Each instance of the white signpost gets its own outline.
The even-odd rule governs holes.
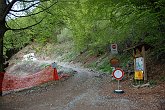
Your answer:
[[[112,74],[115,79],[118,80],[118,86],[117,90],[114,90],[115,93],[124,93],[124,91],[120,89],[119,81],[122,80],[122,79],[124,75],[124,71],[122,69],[118,68],[116,68],[113,72]]]

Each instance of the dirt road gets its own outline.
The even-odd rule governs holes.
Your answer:
[[[71,68],[78,72],[76,74],[68,79],[63,81],[53,81],[46,84],[42,85],[41,86],[19,92],[6,95],[2,97],[0,97],[0,110],[151,110],[149,109],[156,110],[163,110],[164,108],[165,100],[164,96],[159,96],[159,92],[154,95],[151,94],[147,96],[149,97],[141,98],[145,95],[142,95],[142,97],[139,97],[139,94],[129,94],[130,91],[125,91],[125,93],[123,94],[114,94],[113,91],[116,86],[116,82],[112,82],[110,76],[99,76],[99,73],[86,69],[65,63],[66,64],[59,64],[67,68]],[[161,93],[161,94],[164,93],[163,89]],[[159,101],[160,97],[161,97],[163,98]],[[124,88],[122,89],[128,89],[126,88],[122,87]],[[124,82],[121,84],[125,84]]]

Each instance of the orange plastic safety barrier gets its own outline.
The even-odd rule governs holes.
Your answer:
[[[36,86],[45,82],[47,82],[53,80],[54,80],[53,75],[53,68],[50,66],[41,71],[31,75],[29,75],[25,77],[18,77],[18,76],[7,73],[4,74],[4,77],[2,85],[2,91],[8,91],[21,89],[28,88],[35,86]],[[1,80],[0,82],[2,82]]]

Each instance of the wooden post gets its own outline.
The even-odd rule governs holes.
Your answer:
[[[133,49],[133,54],[134,66],[134,73],[136,69],[136,58],[135,53],[136,55],[136,49]]]
[[[136,64],[136,49],[134,47],[133,51],[133,55],[134,67],[134,76],[135,76]],[[135,77],[133,77],[133,78],[136,84],[136,82]]]
[[[143,59],[144,69],[144,81],[146,84],[147,80],[147,76],[146,65],[146,61],[145,50],[145,46],[142,46],[142,54],[144,61]]]

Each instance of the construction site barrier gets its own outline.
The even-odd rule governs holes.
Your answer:
[[[9,91],[23,89],[33,87],[38,85],[49,81],[54,80],[53,75],[53,68],[50,66],[46,68],[39,72],[23,77],[14,75],[12,74],[7,73],[3,74],[1,72],[0,77],[0,79],[2,83],[2,89],[0,89],[2,92],[5,91]],[[3,83],[2,80],[2,78],[4,74],[4,76]]]

